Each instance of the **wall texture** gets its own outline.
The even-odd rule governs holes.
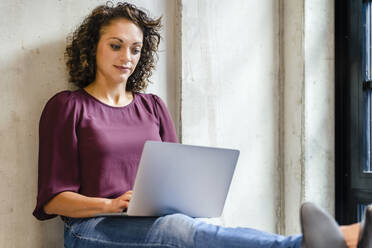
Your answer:
[[[282,179],[283,191],[283,212],[281,224],[281,233],[292,234],[301,232],[299,225],[299,209],[302,202],[307,201],[314,202],[329,212],[334,214],[334,20],[334,1],[308,0],[304,1],[286,0],[282,2],[282,27],[281,44],[283,65],[281,69],[282,102],[281,143],[282,148],[281,158],[284,174]]]
[[[334,114],[335,110],[334,89],[334,7],[334,1],[310,0],[312,1],[305,1],[305,26],[304,30],[305,38],[304,48],[305,62],[305,86],[304,90],[305,106],[304,112],[305,114],[305,137],[304,141],[305,153],[305,175],[304,182],[305,186],[304,195],[304,200],[312,200],[330,212],[334,212],[334,131],[335,119]]]
[[[1,247],[63,247],[63,225],[59,218],[43,222],[39,222],[31,215],[36,201],[37,176],[38,136],[38,124],[41,112],[47,100],[60,90],[72,88],[67,83],[63,56],[66,37],[94,7],[107,2],[99,0],[29,1],[15,0],[17,1],[0,1],[0,31],[1,35],[0,62],[1,83],[0,100],[0,198],[0,241]],[[176,98],[177,77],[175,41],[174,37],[175,27],[174,18],[177,4],[172,0],[146,1],[134,1],[137,5],[151,10],[151,15],[156,17],[162,15],[164,19],[163,38],[161,43],[158,66],[152,78],[153,83],[147,91],[156,93],[166,101],[174,120],[178,121],[177,115]]]
[[[300,205],[303,200],[303,175],[304,153],[303,149],[304,127],[304,95],[304,51],[303,47],[304,41],[304,1],[290,0],[282,1],[281,12],[282,19],[281,46],[282,61],[281,74],[281,87],[282,91],[281,106],[281,155],[280,157],[283,169],[282,186],[283,195],[282,202],[282,211],[281,232],[284,233],[292,226],[291,232],[296,233],[300,232],[298,223],[299,217],[299,209]]]
[[[189,0],[183,2],[182,24],[182,143],[236,148],[241,150],[239,161],[229,195],[223,217],[223,223],[230,226],[239,225],[274,231],[276,225],[279,193],[278,152],[278,133],[279,87],[278,72],[279,44],[278,5],[276,0],[262,0],[258,5],[256,1],[237,0],[233,1],[207,1]]]
[[[299,220],[299,209],[302,202],[313,201],[330,212],[334,211],[334,87],[333,1],[307,0],[265,0],[260,2],[247,0],[223,1],[204,1],[191,0],[183,1],[182,22],[182,141],[186,143],[237,148],[242,150],[222,217],[214,222],[228,226],[247,226],[285,234],[300,233]]]

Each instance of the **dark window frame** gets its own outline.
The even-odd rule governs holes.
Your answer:
[[[358,204],[367,204],[372,202],[372,174],[368,174],[362,173],[363,167],[363,95],[362,59],[363,43],[363,0],[337,0],[335,3],[335,101],[336,105],[335,122],[335,164],[336,202],[336,219],[341,224],[349,224],[358,221]]]

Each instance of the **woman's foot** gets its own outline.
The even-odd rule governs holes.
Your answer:
[[[347,248],[343,234],[340,229],[333,217],[313,204],[308,202],[301,205],[300,214],[301,227],[303,235],[302,248]]]
[[[360,230],[360,236],[358,246],[358,248],[372,248],[372,205],[370,205],[366,207],[366,208],[364,217],[361,223]]]

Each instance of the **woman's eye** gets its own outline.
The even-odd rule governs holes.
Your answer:
[[[141,49],[136,49],[132,52],[135,54],[137,54],[141,52]]]
[[[121,46],[119,45],[112,44],[110,45],[113,50],[120,50]]]

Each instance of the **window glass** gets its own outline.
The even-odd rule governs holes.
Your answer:
[[[372,77],[372,36],[371,28],[372,26],[372,2],[363,2],[363,35],[362,70],[363,80],[364,84],[363,97],[363,173],[372,173],[372,161],[371,157],[372,149],[372,134],[371,130],[372,126]]]

